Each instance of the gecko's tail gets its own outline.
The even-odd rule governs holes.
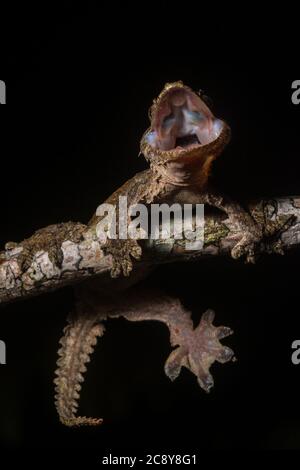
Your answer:
[[[55,385],[55,403],[61,422],[69,427],[80,426],[95,426],[102,423],[103,419],[76,416],[78,405],[78,400],[80,396],[81,384],[84,380],[83,375],[86,371],[86,363],[90,361],[90,357],[97,342],[97,337],[102,336],[105,330],[103,325],[99,321],[96,316],[92,317],[88,315],[80,315],[72,314],[68,320],[69,324],[65,327],[63,336],[60,341],[61,347],[58,352],[60,357],[57,362],[58,368],[55,372],[57,376],[54,381]]]

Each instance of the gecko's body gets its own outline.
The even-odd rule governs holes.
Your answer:
[[[103,247],[104,252],[112,255],[112,277],[120,277],[120,281],[114,284],[115,288],[122,285],[123,291],[100,293],[97,288],[97,281],[92,281],[76,288],[77,300],[76,306],[62,337],[55,382],[56,386],[56,405],[61,421],[68,426],[89,425],[99,424],[102,420],[77,416],[78,399],[87,363],[99,336],[105,331],[102,321],[109,317],[123,316],[132,321],[153,319],[165,322],[170,330],[171,346],[177,346],[166,361],[165,372],[172,380],[177,377],[182,366],[191,370],[197,377],[199,385],[208,392],[214,383],[209,370],[214,361],[227,362],[233,357],[232,351],[218,341],[231,333],[229,328],[212,326],[213,312],[207,311],[195,329],[190,315],[177,299],[173,299],[160,292],[136,291],[130,287],[139,277],[139,269],[134,269],[133,260],[141,258],[142,250],[138,239],[108,239]],[[210,189],[208,185],[208,178],[212,163],[222,152],[230,138],[230,130],[227,124],[214,116],[202,98],[180,82],[167,84],[150,109],[151,125],[141,140],[141,152],[150,164],[150,168],[134,176],[110,196],[106,202],[113,205],[118,215],[119,196],[126,196],[128,207],[140,203],[146,204],[167,202],[192,203],[205,203],[223,210],[238,227],[243,235],[232,250],[233,258],[245,256],[247,261],[254,261],[255,249],[261,237],[261,231],[250,215],[237,204]],[[60,250],[60,240],[55,240],[55,230],[44,229],[35,236],[20,243],[25,253],[21,263],[31,262],[33,252],[36,248],[36,239],[40,248],[49,247],[49,238],[54,237],[51,244],[51,261],[61,263],[61,252],[56,254],[56,249]],[[94,214],[86,230],[97,238],[97,227],[102,218]],[[84,227],[74,224],[74,240],[84,236]],[[7,248],[14,248],[15,244],[10,243]],[[127,281],[123,276],[130,276]]]
[[[105,202],[114,206],[118,215],[119,196],[126,196],[128,207],[140,203],[146,204],[167,202],[196,203],[205,203],[223,210],[241,230],[243,237],[232,250],[232,257],[237,258],[245,255],[247,261],[254,261],[255,246],[261,237],[261,230],[250,215],[238,204],[209,187],[208,181],[212,163],[220,155],[230,139],[230,128],[225,122],[215,117],[201,97],[181,82],[166,84],[158,98],[154,101],[150,111],[151,125],[142,138],[141,143],[141,152],[150,164],[150,168],[135,175],[112,194]],[[20,243],[8,242],[5,249],[12,249],[18,246],[24,248],[19,260],[26,270],[31,263],[37,249],[47,247],[51,261],[60,266],[62,261],[61,242],[65,232],[70,233],[69,238],[75,241],[82,236],[85,227],[71,222],[57,230],[57,226],[43,228]],[[103,250],[113,255],[112,277],[118,277],[121,273],[128,277],[132,269],[132,259],[140,259],[142,252],[138,240],[129,239],[125,240],[108,240]],[[90,221],[88,227],[90,232],[96,232],[97,224],[102,219],[95,214]]]
[[[212,162],[219,156],[230,139],[230,129],[225,122],[215,117],[200,96],[195,93],[181,82],[167,84],[155,102],[150,109],[151,126],[145,133],[141,141],[141,152],[150,164],[149,169],[137,174],[109,197],[105,203],[111,204],[118,209],[119,196],[127,196],[128,207],[139,203],[147,204],[167,202],[196,203],[206,203],[222,210],[240,227],[243,233],[243,237],[232,250],[232,255],[235,259],[244,255],[248,261],[254,261],[255,245],[262,235],[260,229],[248,213],[244,211],[240,205],[217,193],[208,187],[208,180]],[[112,254],[114,262],[111,276],[116,277],[122,272],[126,277],[132,269],[132,258],[139,259],[141,255],[141,249],[137,240],[108,240],[104,251]],[[101,218],[95,215],[89,223],[90,228],[96,227]]]
[[[234,258],[245,255],[247,261],[254,261],[255,247],[261,236],[260,229],[249,214],[244,211],[240,206],[219,194],[211,191],[208,186],[208,177],[213,160],[219,156],[230,138],[230,130],[227,124],[214,116],[201,97],[180,82],[166,84],[162,92],[152,105],[150,113],[151,125],[141,140],[141,152],[150,163],[150,168],[134,176],[108,198],[105,202],[114,206],[118,215],[119,196],[126,196],[128,206],[140,203],[146,204],[167,202],[196,203],[206,203],[225,211],[230,219],[239,226],[243,235],[231,252]],[[173,299],[160,292],[141,292],[129,287],[138,277],[138,269],[135,269],[125,284],[126,291],[111,295],[104,295],[97,290],[97,283],[92,283],[77,290],[78,300],[75,311],[70,318],[62,339],[56,381],[56,406],[62,422],[68,426],[100,424],[102,420],[76,416],[83,373],[98,337],[103,334],[104,328],[101,322],[107,318],[122,316],[132,321],[153,319],[165,322],[170,330],[171,344],[176,347],[166,362],[165,372],[172,380],[177,377],[183,365],[196,375],[200,386],[208,392],[214,383],[209,370],[214,361],[226,362],[233,358],[233,352],[218,341],[232,332],[229,328],[212,326],[214,315],[212,311],[204,313],[198,326],[194,328],[190,315],[177,299]],[[133,260],[141,257],[142,251],[138,239],[107,239],[104,250],[107,254],[112,254],[113,264],[111,272],[112,277],[129,276],[133,268]],[[89,231],[96,236],[97,224],[103,219],[95,214],[89,224]]]

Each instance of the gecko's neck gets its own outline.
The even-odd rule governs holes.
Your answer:
[[[198,159],[190,158],[179,160],[171,160],[162,164],[151,165],[153,170],[161,176],[165,182],[175,186],[184,187],[195,186],[196,184],[198,188],[203,188],[205,187],[209,176],[211,165],[215,158],[214,156],[210,156],[200,161]]]

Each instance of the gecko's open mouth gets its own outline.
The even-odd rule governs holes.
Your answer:
[[[192,134],[184,136],[180,137],[177,137],[176,140],[175,147],[188,147],[189,145],[198,144],[196,145],[201,144],[197,135],[195,134]]]
[[[147,144],[153,148],[162,151],[173,151],[176,153],[204,146],[216,140],[220,135],[224,125],[223,121],[216,119],[204,101],[195,93],[187,87],[170,85],[170,89],[165,91],[164,95],[153,105],[151,118],[152,122],[151,130],[147,133],[146,138]]]

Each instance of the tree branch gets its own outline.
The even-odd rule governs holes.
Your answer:
[[[87,226],[77,223],[69,222],[48,227],[37,232],[29,239],[19,244],[7,244],[5,250],[0,253],[0,304],[37,295],[98,276],[98,282],[112,285],[115,280],[108,277],[112,262],[111,256],[104,256],[101,242],[94,239]],[[142,260],[135,263],[142,267],[147,267],[175,261],[189,261],[211,256],[229,255],[232,248],[243,234],[225,218],[220,214],[207,214],[205,218],[205,232],[203,249],[188,251],[188,240],[178,240],[173,237],[166,239],[146,240],[142,242],[144,248]],[[260,253],[280,252],[300,247],[300,196],[296,197],[276,198],[250,203],[248,207],[253,216],[263,228],[264,238],[259,248]],[[61,253],[61,260],[57,264],[52,255],[54,248]]]

